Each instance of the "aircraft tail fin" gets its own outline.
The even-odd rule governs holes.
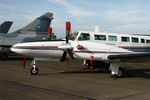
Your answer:
[[[7,21],[3,22],[0,26],[0,33],[4,33],[4,34],[8,33],[8,32],[10,28],[13,23],[12,21]]]
[[[39,33],[46,33],[47,35],[48,29],[48,28],[50,25],[53,18],[53,13],[48,12],[46,13],[41,16],[37,18],[32,22],[26,26],[19,30],[19,33],[30,33],[34,32]]]

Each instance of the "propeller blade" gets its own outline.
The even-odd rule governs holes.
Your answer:
[[[61,62],[65,61],[65,60],[67,56],[67,52],[64,51],[62,56],[60,60]]]
[[[66,22],[66,43],[68,43],[70,34],[71,28],[71,24],[68,20],[68,22]]]
[[[48,30],[48,37],[51,38],[53,30],[52,27],[49,27]]]
[[[71,49],[67,49],[68,55],[69,55],[71,59],[75,59],[73,55],[73,53]]]
[[[26,55],[24,55],[23,58],[23,67],[25,70],[26,64]]]
[[[93,60],[94,62],[94,56],[90,56],[90,63],[94,70],[94,65]]]

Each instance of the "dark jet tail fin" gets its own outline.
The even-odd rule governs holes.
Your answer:
[[[53,13],[48,12],[43,15],[37,18],[31,23],[24,27],[17,32],[22,33],[32,33],[34,32],[39,33],[43,33],[41,34],[46,33],[47,35],[48,29],[48,28],[50,25],[53,18]]]
[[[11,21],[6,21],[0,25],[0,33],[4,33],[4,34],[8,33],[9,30],[13,22]]]

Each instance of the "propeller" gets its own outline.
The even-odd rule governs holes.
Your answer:
[[[67,54],[67,53],[68,52],[64,51],[62,56],[60,60],[61,62],[65,61]]]
[[[49,27],[48,29],[48,33],[49,39],[52,35],[52,31],[53,31],[52,27]]]
[[[94,62],[93,64],[94,58],[94,56],[90,56],[90,63],[93,68],[94,66]]]
[[[63,50],[64,51],[60,60],[61,62],[65,61],[65,60],[67,56],[67,53],[71,59],[74,59],[73,52],[72,53],[73,50],[70,43],[69,44],[69,39],[71,28],[71,24],[68,20],[68,22],[66,22],[66,43],[65,44],[58,47],[58,48]]]
[[[25,54],[23,57],[23,67],[25,70],[26,64],[27,56]]]

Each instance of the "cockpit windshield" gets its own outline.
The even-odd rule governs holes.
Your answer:
[[[75,40],[78,34],[78,32],[72,32],[74,33],[70,34],[70,40]]]
[[[81,33],[78,39],[80,41],[90,40],[90,34],[88,33]]]

